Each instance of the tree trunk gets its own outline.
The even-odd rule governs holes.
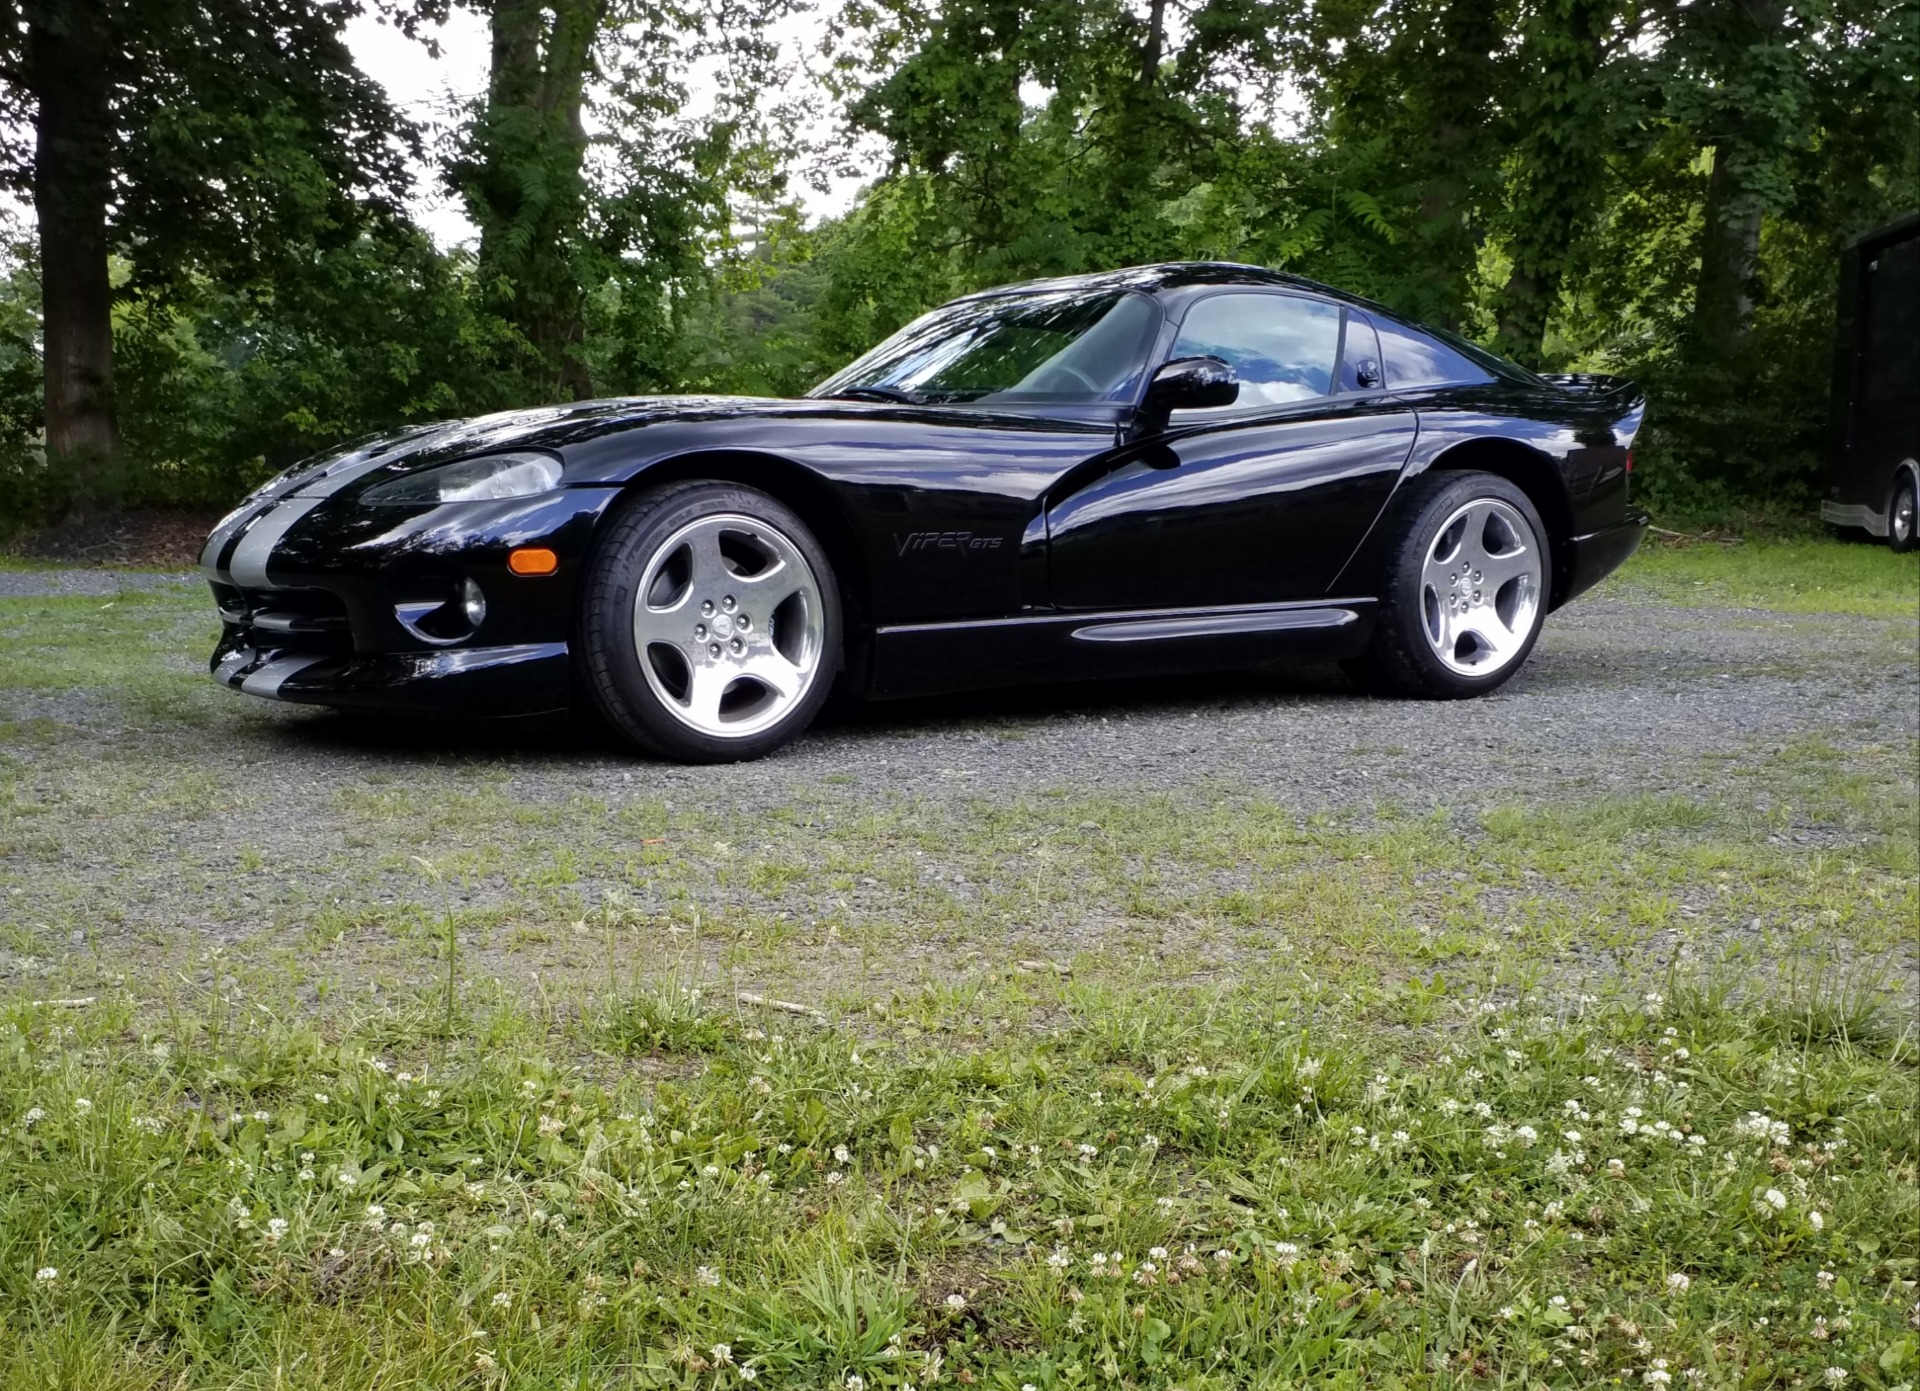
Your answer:
[[[33,188],[38,227],[43,299],[45,423],[48,458],[60,512],[82,511],[113,501],[119,480],[120,440],[115,412],[110,281],[106,219],[109,185],[108,31],[104,0],[48,0],[28,8],[27,71],[36,107],[36,146]]]
[[[1728,147],[1716,145],[1703,216],[1701,263],[1691,332],[1697,349],[1718,361],[1734,357],[1744,345],[1751,328],[1753,307],[1752,281],[1757,265],[1762,216],[1759,205],[1744,198]]]
[[[604,13],[604,0],[495,0],[490,9],[491,59],[488,106],[474,141],[479,164],[462,183],[469,207],[481,229],[479,265],[499,312],[517,327],[537,356],[544,389],[580,400],[593,395],[589,372],[582,357],[584,292],[575,258],[581,244],[585,197],[583,170],[586,142],[581,113],[593,44]]]
[[[1564,281],[1601,198],[1605,155],[1600,134],[1605,120],[1596,86],[1615,5],[1612,0],[1551,0],[1535,7],[1519,55],[1525,83],[1515,107],[1515,154],[1507,201],[1509,279],[1496,299],[1500,349],[1527,366],[1543,366],[1545,333]]]

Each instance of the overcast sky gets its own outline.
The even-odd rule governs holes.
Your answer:
[[[348,26],[346,37],[359,67],[384,85],[391,100],[422,126],[446,126],[457,118],[461,105],[485,92],[489,48],[486,19],[456,6],[436,33],[441,55],[435,60],[426,49],[365,12]],[[433,170],[419,170],[411,209],[416,219],[443,248],[472,239],[478,235],[455,196],[443,192]],[[794,191],[809,214],[817,218],[845,211],[850,206],[863,178],[836,179],[825,194],[796,179]],[[823,27],[820,12],[810,9],[788,17],[778,28],[792,70],[798,73],[802,54],[817,45]],[[696,107],[702,95],[698,80],[693,83]],[[877,163],[868,178],[880,172]]]

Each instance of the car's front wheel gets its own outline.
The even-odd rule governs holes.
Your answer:
[[[806,729],[827,696],[838,662],[841,635],[838,593],[825,554],[803,521],[779,501],[754,489],[718,482],[675,483],[634,497],[611,520],[587,575],[580,624],[581,667],[587,692],[613,729],[644,751],[688,762],[730,762],[764,755]]]
[[[1547,605],[1550,568],[1545,528],[1525,492],[1498,476],[1476,472],[1442,472],[1415,479],[1395,505],[1397,531],[1391,549],[1374,633],[1368,651],[1349,668],[1365,685],[1391,693],[1441,699],[1475,696],[1499,687],[1523,664],[1538,635]]]

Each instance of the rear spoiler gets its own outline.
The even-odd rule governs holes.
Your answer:
[[[1640,427],[1646,410],[1646,396],[1632,379],[1616,375],[1579,373],[1575,374],[1542,374],[1544,380],[1554,387],[1610,413],[1617,441],[1623,447],[1630,446]]]
[[[1640,393],[1638,386],[1629,378],[1614,375],[1579,373],[1542,374],[1543,379],[1557,388],[1596,399],[1617,396],[1623,400]]]

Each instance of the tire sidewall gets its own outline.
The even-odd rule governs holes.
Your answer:
[[[613,516],[591,562],[579,620],[583,683],[596,710],[614,730],[647,751],[685,762],[718,763],[758,758],[794,738],[810,724],[834,685],[842,654],[842,608],[835,573],[812,531],[799,516],[775,498],[744,485],[707,481],[673,484],[636,494]],[[743,514],[777,529],[794,544],[812,571],[822,608],[822,639],[819,666],[805,695],[772,726],[740,738],[719,738],[691,728],[668,710],[648,680],[632,634],[633,613],[639,579],[659,546],[686,524],[721,513]]]
[[[1887,518],[1887,544],[1895,553],[1905,553],[1913,550],[1920,542],[1920,493],[1911,474],[1904,471],[1897,478],[1889,496]],[[1903,495],[1913,499],[1915,506],[1915,521],[1904,541],[1895,534],[1894,519]]]
[[[1436,476],[1410,513],[1389,581],[1384,621],[1393,627],[1390,636],[1401,660],[1412,666],[1417,685],[1428,694],[1443,698],[1466,698],[1483,694],[1505,683],[1525,665],[1543,627],[1551,595],[1553,571],[1552,545],[1536,508],[1520,488],[1497,475],[1475,472]],[[1516,656],[1499,670],[1485,675],[1465,675],[1446,665],[1433,650],[1425,631],[1422,613],[1423,565],[1443,522],[1458,509],[1478,499],[1496,499],[1516,509],[1531,529],[1541,561],[1541,595],[1532,626]]]

